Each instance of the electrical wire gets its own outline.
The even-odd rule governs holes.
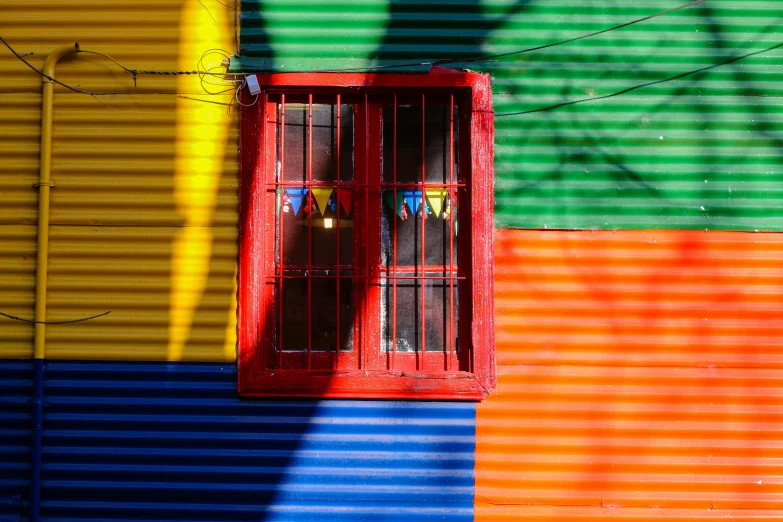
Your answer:
[[[167,76],[190,75],[194,75],[198,74],[198,71],[156,71],[132,69],[125,66],[112,57],[104,53],[93,51],[77,49],[77,52],[86,54],[90,54],[100,56],[110,60],[120,68],[133,76],[134,87],[137,87],[137,75],[154,75]]]
[[[209,95],[219,95],[234,91],[233,101],[242,107],[250,107],[258,102],[258,95],[251,104],[243,104],[239,98],[240,91],[246,84],[245,73],[227,71],[232,55],[223,49],[210,49],[204,52],[199,60],[195,71],[156,71],[132,69],[123,65],[112,57],[104,53],[79,49],[77,43],[76,47],[78,52],[105,57],[127,73],[132,74],[135,88],[138,75],[198,75],[201,87]],[[579,36],[551,43],[504,53],[487,54],[470,57],[442,59],[429,62],[420,62],[325,70],[320,72],[339,72],[388,69],[425,66],[431,66],[489,60],[533,52],[566,44],[604,34],[646,21],[702,3],[705,0],[694,0],[688,3],[608,28]],[[566,102],[538,109],[495,115],[500,117],[538,112],[564,106],[598,100],[620,95],[633,90],[683,77],[679,75],[668,79],[639,85],[609,95]],[[82,90],[64,83],[49,76],[29,63],[22,55],[17,52],[0,36],[0,40],[16,57],[41,76],[74,92],[95,96],[96,93]],[[218,55],[221,60],[205,63],[206,56]],[[717,65],[719,66],[753,55],[752,53]],[[711,66],[684,74],[688,75],[715,67]],[[220,68],[226,68],[222,73],[213,72]],[[232,6],[216,0],[220,4],[230,8]],[[208,86],[221,88],[215,91]],[[234,36],[238,43],[238,33]],[[234,11],[237,12],[235,0]]]
[[[257,103],[259,95],[255,93],[255,98],[252,103],[246,104],[241,102],[239,98],[239,94],[242,88],[246,86],[247,82],[245,78],[243,78],[242,83],[237,87],[234,98],[239,106],[247,108],[251,107]]]
[[[67,84],[48,75],[28,62],[23,55],[20,54],[0,35],[0,41],[21,61],[31,69],[44,78],[67,89],[77,93],[83,94],[96,95],[93,92],[85,91]],[[78,51],[78,44],[76,44],[76,48]]]
[[[706,0],[696,0],[640,18],[611,27],[590,33],[567,39],[550,43],[503,53],[477,55],[473,57],[440,59],[432,61],[382,65],[348,68],[340,68],[325,70],[318,72],[342,72],[376,70],[430,66],[436,66],[454,63],[461,63],[491,60],[511,56],[529,53],[562,45],[604,34],[640,23],[703,3]]]
[[[495,117],[503,117],[521,115],[548,111],[567,106],[606,99],[615,97],[647,87],[669,82],[707,71],[736,62],[754,56],[761,54],[783,47],[783,42],[782,42],[768,48],[728,59],[718,63],[678,74],[664,79],[652,81],[626,88],[616,92],[600,96],[563,102],[544,107],[522,111],[495,114]]]
[[[612,27],[586,34],[576,37],[538,46],[502,53],[478,56],[470,58],[462,59],[457,58],[434,61],[434,65],[440,65],[448,63],[463,62],[469,62],[493,59],[511,56],[533,52],[566,44],[604,34],[653,19],[674,12],[685,9],[704,2],[706,0],[695,0],[691,2],[644,17],[620,24]]]
[[[0,312],[0,315],[8,318],[14,320],[31,324],[61,325],[83,322],[109,315],[112,311],[108,311],[92,316],[79,318],[79,319],[63,321],[40,321],[23,318],[11,314]]]
[[[488,60],[527,53],[563,45],[607,33],[649,20],[702,3],[706,0],[695,0],[688,3],[618,25],[576,37],[538,46],[502,53],[480,55],[463,58],[453,58],[424,62],[417,62],[350,68],[342,68],[326,70],[320,72],[341,72],[365,70],[375,70],[427,66],[434,66],[452,63],[461,63]],[[78,52],[102,56],[110,60],[127,73],[132,74],[135,86],[138,75],[199,75],[205,77],[215,75],[203,63],[204,57],[212,53],[221,55],[229,61],[232,55],[227,51],[220,49],[209,49],[202,56],[196,71],[154,71],[133,69],[125,66],[107,54],[94,51],[80,50],[77,45]],[[20,60],[40,75],[72,91],[87,94],[94,94],[69,85],[50,77],[29,63],[22,55],[17,52],[0,36],[0,41]],[[245,73],[234,73],[226,71],[219,76],[241,76]],[[218,2],[228,7],[229,5]]]
[[[227,69],[231,54],[223,49],[208,49],[200,58],[195,71],[156,71],[133,69],[124,65],[108,54],[94,51],[80,49],[76,43],[77,52],[99,56],[107,59],[127,73],[132,75],[136,88],[138,75],[199,75],[202,89],[209,95],[219,95],[234,91],[230,103],[212,102],[184,96],[179,96],[185,99],[213,103],[227,106],[227,112],[231,115],[231,108],[235,102],[242,107],[251,107],[259,100],[257,95],[252,104],[243,104],[239,98],[240,89],[246,85],[245,75],[241,73],[233,73],[226,70],[220,73],[213,72],[222,67]],[[18,59],[42,77],[76,93],[89,95],[111,110],[118,110],[108,105],[98,98],[96,94],[118,94],[114,92],[97,93],[80,89],[67,84],[48,75],[31,64],[4,39],[0,35],[0,40],[12,53]],[[204,62],[207,57],[216,53],[221,59],[205,65]],[[206,85],[226,87],[218,91],[208,89]]]

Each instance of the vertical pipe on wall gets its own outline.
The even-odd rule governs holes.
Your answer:
[[[32,438],[31,487],[30,518],[31,522],[38,522],[40,515],[40,491],[43,409],[43,366],[45,354],[46,312],[46,302],[48,262],[49,216],[50,190],[53,184],[50,178],[54,82],[48,78],[53,78],[56,64],[62,57],[77,53],[79,49],[78,43],[57,48],[49,54],[45,61],[43,71],[46,76],[42,76],[43,89],[42,108],[40,175],[37,184],[39,190],[38,237],[36,275],[34,358],[33,410]]]

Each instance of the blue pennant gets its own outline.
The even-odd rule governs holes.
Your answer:
[[[291,203],[292,208],[294,216],[298,215],[300,209],[301,209],[304,198],[308,191],[307,187],[289,187],[285,189]]]
[[[421,204],[422,195],[422,191],[418,190],[412,191],[403,191],[404,199],[405,203],[415,216],[416,215]]]

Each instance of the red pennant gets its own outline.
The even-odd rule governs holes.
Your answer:
[[[341,188],[337,188],[337,198],[339,203],[342,207],[346,214],[350,215],[352,207],[352,200],[353,192],[351,189]]]

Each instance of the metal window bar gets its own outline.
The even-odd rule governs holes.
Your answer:
[[[426,291],[428,281],[448,281],[449,303],[446,336],[446,370],[453,371],[456,340],[455,309],[455,282],[467,279],[455,273],[454,252],[454,206],[458,190],[467,186],[455,179],[455,140],[454,95],[449,96],[448,181],[428,183],[426,159],[426,94],[421,94],[421,182],[400,183],[397,178],[397,157],[398,97],[394,93],[393,102],[392,182],[378,180],[372,184],[374,190],[392,189],[393,201],[396,206],[398,190],[421,189],[421,250],[420,265],[402,266],[397,263],[398,246],[397,220],[393,218],[392,249],[392,268],[381,268],[381,276],[392,283],[392,304],[391,353],[385,367],[390,370],[395,369],[397,353],[397,280],[420,281],[421,289],[420,323],[421,327],[421,349],[415,353],[417,370],[426,371],[427,336],[426,327]],[[341,347],[341,282],[345,279],[354,280],[354,288],[368,291],[371,277],[369,256],[364,254],[364,273],[357,273],[355,269],[361,260],[353,260],[350,275],[342,274],[339,189],[347,189],[361,192],[364,200],[363,214],[368,217],[370,187],[368,158],[370,143],[365,138],[364,165],[364,178],[361,182],[341,180],[342,159],[341,154],[341,95],[336,95],[335,114],[336,181],[313,181],[312,165],[313,94],[308,94],[307,109],[307,136],[306,181],[307,195],[303,203],[308,206],[308,242],[307,265],[285,265],[284,236],[284,221],[281,213],[279,217],[279,263],[277,274],[271,277],[278,280],[278,368],[284,369],[283,344],[283,279],[302,279],[301,275],[284,273],[306,270],[307,288],[307,370],[312,368],[312,279],[334,279],[336,289],[336,328],[335,351],[331,366],[338,369]],[[314,265],[312,257],[312,187],[334,186],[336,200],[337,246],[335,265]],[[444,189],[449,204],[449,260],[441,265],[426,265],[426,227],[427,189]],[[283,195],[287,186],[302,187],[302,182],[285,181],[285,94],[280,94],[279,143],[280,165],[277,180],[268,183]],[[360,370],[367,367],[366,328],[354,321],[356,327],[360,328],[358,342],[356,348]],[[354,243],[361,235],[365,245],[369,244],[369,229],[357,222],[362,232],[354,236]],[[369,121],[369,101],[366,93],[364,99],[364,122]],[[328,270],[335,269],[335,275],[312,274],[314,270]],[[365,316],[366,309],[361,311],[354,308],[354,314],[360,313]],[[415,275],[403,275],[406,271]]]
[[[339,276],[335,278],[336,286],[336,339],[335,352],[332,366],[335,369],[339,367],[339,360],[341,345],[341,334],[340,330],[341,322],[341,277],[341,246],[340,241],[341,237],[340,220],[340,200],[341,148],[341,96],[337,93],[336,98],[336,185],[335,193],[336,213],[336,275]]]
[[[383,278],[391,280],[401,280],[436,281],[440,280],[444,281],[455,280],[453,281],[465,280],[466,276],[434,275],[387,275],[383,271]],[[376,279],[376,276],[366,275],[360,275],[356,276],[350,275],[330,275],[310,274],[306,277],[314,279],[329,279],[362,280]],[[272,279],[302,279],[302,275],[275,275],[277,276],[267,276]],[[306,271],[306,267],[288,266],[287,269],[293,271]],[[405,267],[397,267],[403,272]],[[412,271],[417,269],[417,267],[411,267]],[[435,266],[430,266],[429,269],[435,269]],[[333,269],[333,266],[329,266],[328,269]],[[314,267],[313,270],[318,270],[318,267]]]
[[[283,325],[284,321],[283,306],[283,287],[285,254],[284,243],[284,219],[281,211],[278,215],[279,223],[279,283],[278,308],[279,314],[278,345],[278,368],[283,370]],[[282,94],[280,103],[281,111],[279,126],[280,153],[280,169],[278,175],[281,182],[284,180],[285,156],[285,94]],[[281,201],[277,208],[282,208],[282,192],[280,196]],[[286,189],[278,189],[283,191]]]
[[[449,280],[449,323],[447,340],[448,344],[447,370],[451,372],[455,341],[454,336],[454,269],[453,265],[454,255],[454,233],[453,214],[450,214],[449,225],[449,276],[451,276]],[[454,182],[454,97],[452,94],[449,101],[449,182],[452,186]],[[449,205],[452,205],[452,189],[449,189]],[[453,212],[452,208],[449,212]]]
[[[422,274],[425,274],[426,258],[426,229],[425,225],[426,213],[426,107],[425,94],[422,94],[421,103],[422,101],[422,133],[421,156],[421,195],[422,199],[421,206],[421,266]],[[421,364],[416,366],[418,370],[426,370],[426,280],[422,280],[421,287],[421,358],[420,356]]]
[[[261,317],[261,323],[257,328],[257,338],[262,339],[260,354],[261,354],[261,369],[268,369],[268,347],[265,342],[265,336],[264,331],[269,316],[267,310],[263,310],[263,314]],[[269,139],[268,132],[268,93],[263,90],[261,103],[263,103],[261,108],[262,112],[262,116],[261,120],[264,139],[263,143],[266,148]],[[262,193],[262,207],[265,211],[269,202],[269,198],[267,193]],[[263,295],[266,295],[266,280],[261,284],[264,289]],[[265,183],[267,180],[267,174],[265,171],[263,177]],[[276,195],[275,197],[275,205],[277,204]]]
[[[365,296],[362,300],[364,309],[361,317],[370,317],[367,313],[367,297],[369,290],[369,286],[367,278],[370,274],[369,269],[369,258],[366,249],[369,244],[369,227],[362,225],[362,229],[364,237],[365,250],[363,251],[365,264],[364,271],[365,280],[361,290]],[[364,168],[364,175],[363,179],[364,185],[364,210],[363,215],[365,220],[369,214],[369,163],[368,159],[369,155],[369,141],[366,136],[365,131],[364,148],[364,156],[363,160]],[[366,325],[362,324],[361,327],[362,334],[361,339],[365,342],[360,342],[358,347],[359,369],[366,369],[366,357],[365,348],[367,329]],[[368,94],[364,93],[364,124],[366,130],[369,126],[369,111]]]
[[[311,93],[308,96],[307,163],[307,185],[308,189],[307,193],[308,217],[308,244],[307,251],[308,269],[307,274],[311,276],[312,270],[312,190],[312,104],[313,98]],[[312,357],[312,278],[307,276],[307,370],[311,369]]]
[[[396,276],[397,272],[397,221],[396,217],[397,193],[397,96],[395,92],[393,99],[393,151],[392,155],[393,159],[393,203],[394,207],[392,240],[393,246],[392,256],[393,270],[394,277],[392,281],[392,342],[391,369],[395,369],[397,344],[397,280]]]

